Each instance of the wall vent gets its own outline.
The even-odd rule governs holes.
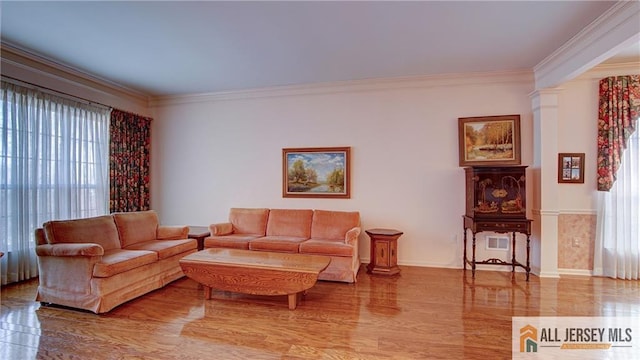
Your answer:
[[[489,250],[508,250],[509,248],[509,237],[507,236],[487,236],[486,239],[486,249]]]

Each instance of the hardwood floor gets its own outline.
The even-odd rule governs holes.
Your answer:
[[[203,288],[191,279],[183,278],[165,287],[122,305],[103,315],[52,306],[42,306],[34,300],[37,280],[5,286],[1,290],[0,335],[0,359],[350,359],[511,359],[511,316],[640,316],[640,282],[586,277],[563,277],[559,279],[541,279],[533,275],[527,284],[524,273],[517,273],[512,281],[511,273],[478,270],[475,281],[461,270],[401,266],[401,275],[389,278],[368,275],[362,267],[356,284],[320,282],[309,291],[296,310],[288,310],[286,296],[256,296],[214,291],[212,300],[203,300]]]

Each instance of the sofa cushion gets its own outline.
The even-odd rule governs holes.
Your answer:
[[[360,226],[360,217],[359,212],[327,211],[325,210],[315,210],[313,216],[311,232],[311,239],[334,240],[344,240],[346,232],[355,227]]]
[[[47,243],[51,244],[64,243],[94,243],[100,245],[105,250],[119,249],[121,246],[118,237],[118,232],[112,216],[106,215],[102,216],[80,219],[56,221],[52,221],[46,222],[43,226]]]
[[[266,234],[268,236],[286,236],[307,239],[310,237],[313,212],[312,210],[296,209],[271,209],[269,213]]]
[[[302,237],[280,236],[266,236],[264,237],[257,238],[249,242],[249,249],[251,250],[264,251],[285,252],[298,253],[299,244],[308,239]]]
[[[187,239],[189,234],[189,226],[172,226],[162,225],[158,224],[156,232],[156,238],[162,240],[178,240]]]
[[[203,244],[204,248],[226,248],[249,249],[249,241],[261,237],[257,235],[239,234],[229,234],[231,235],[217,236],[212,236],[205,238]]]
[[[120,237],[120,241],[122,248],[127,247],[133,244],[157,239],[158,216],[156,212],[152,210],[148,211],[126,212],[114,213],[113,215],[117,228]]]
[[[145,265],[157,262],[158,257],[156,252],[143,250],[132,250],[112,249],[114,250],[105,251],[101,261],[94,266],[93,271],[93,277],[109,277]]]
[[[180,239],[178,240],[153,240],[136,243],[125,248],[127,250],[145,250],[157,252],[158,259],[164,259],[190,250],[197,249],[197,239]]]
[[[266,228],[269,209],[261,208],[230,208],[229,221],[233,227],[233,232],[239,234],[250,234],[262,236],[266,235]]]
[[[323,240],[311,239],[304,242],[299,245],[299,252],[305,254],[310,254],[334,256],[338,256],[349,257],[353,256],[356,250],[353,245],[346,244],[342,241],[330,240]]]

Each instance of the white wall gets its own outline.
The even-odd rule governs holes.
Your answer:
[[[559,102],[558,143],[557,148],[559,153],[585,153],[585,184],[576,184],[566,183],[558,184],[558,209],[562,212],[577,212],[595,210],[596,174],[597,130],[598,104],[598,80],[573,80],[562,85],[559,94]]]
[[[448,267],[462,267],[462,215],[464,211],[464,175],[458,164],[457,118],[461,117],[515,114],[521,114],[522,164],[530,164],[532,157],[532,116],[529,94],[533,89],[533,74],[528,72],[457,77],[364,83],[268,90],[235,94],[231,96],[197,96],[163,100],[156,103],[152,134],[152,207],[158,211],[164,223],[203,225],[227,220],[229,207],[310,208],[360,211],[363,228],[389,227],[405,231],[399,242],[398,256],[400,264]],[[352,184],[351,199],[294,199],[282,197],[282,147],[325,147],[352,146]],[[369,239],[362,235],[360,252],[362,259],[369,260]]]

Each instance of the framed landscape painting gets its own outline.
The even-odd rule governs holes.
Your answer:
[[[520,148],[520,115],[506,115],[502,116],[474,117],[458,118],[459,146],[459,166],[482,166],[519,165],[521,161]]]
[[[325,148],[286,148],[282,150],[283,160],[283,197],[328,198],[350,198],[350,147],[329,147]]]

